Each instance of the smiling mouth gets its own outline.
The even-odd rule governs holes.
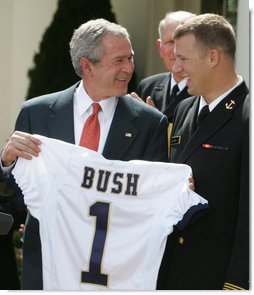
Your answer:
[[[190,83],[191,85],[191,79],[188,77],[186,77],[187,81],[186,83],[188,87]]]
[[[117,78],[116,80],[120,82],[129,82],[129,79],[127,78]]]

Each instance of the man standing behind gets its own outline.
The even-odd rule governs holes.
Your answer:
[[[160,21],[158,29],[159,37],[157,40],[157,46],[160,56],[169,72],[157,74],[146,78],[141,81],[137,88],[136,94],[149,104],[153,105],[167,116],[170,123],[172,122],[174,111],[177,104],[182,100],[190,96],[187,91],[186,81],[182,76],[182,72],[173,73],[173,69],[175,61],[174,48],[174,42],[173,35],[175,30],[179,24],[183,23],[188,19],[196,15],[186,11],[177,11],[175,12],[168,12],[162,20]],[[135,96],[135,93],[130,94]]]
[[[174,36],[175,40],[176,67],[187,80],[188,92],[196,97],[187,98],[179,104],[175,114],[171,142],[171,162],[188,164],[192,167],[195,184],[195,191],[207,199],[210,205],[210,210],[207,215],[197,221],[193,227],[188,227],[184,232],[176,232],[170,237],[167,250],[164,257],[158,282],[158,289],[205,290],[225,289],[230,290],[240,290],[249,288],[249,102],[248,89],[242,77],[235,72],[235,53],[236,47],[235,34],[231,25],[221,16],[213,14],[204,14],[190,19],[176,29]],[[202,108],[206,111],[206,117]]]
[[[25,102],[17,119],[14,133],[10,138],[1,155],[0,172],[8,175],[17,157],[30,159],[40,153],[40,141],[30,134],[34,133],[88,147],[87,142],[89,132],[85,131],[87,125],[92,126],[92,122],[96,122],[97,145],[96,150],[108,159],[125,161],[135,159],[155,161],[167,161],[167,118],[156,110],[127,96],[127,87],[134,70],[133,58],[134,54],[127,30],[121,26],[102,19],[97,19],[88,22],[80,26],[74,33],[70,45],[70,51],[73,65],[76,72],[81,78],[80,82],[63,91],[42,96]],[[41,253],[41,246],[38,220],[28,213],[26,224],[23,251],[23,272],[22,289],[31,289],[35,290],[43,288]]]

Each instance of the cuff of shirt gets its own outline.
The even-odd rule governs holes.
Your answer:
[[[16,161],[13,162],[10,166],[4,167],[2,162],[1,157],[2,151],[0,154],[0,170],[2,171],[3,175],[7,175],[11,173],[11,171],[15,165]]]

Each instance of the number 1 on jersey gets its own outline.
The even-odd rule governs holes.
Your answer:
[[[109,207],[109,203],[97,202],[90,207],[90,215],[96,217],[96,227],[90,259],[89,266],[89,271],[81,271],[81,282],[86,283],[90,283],[100,285],[107,286],[108,280],[108,275],[101,273],[101,266],[103,255],[104,248],[107,234],[108,224]]]

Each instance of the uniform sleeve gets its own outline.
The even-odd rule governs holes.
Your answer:
[[[226,281],[223,288],[225,290],[249,290],[249,224],[249,128],[245,128],[245,140],[243,146],[242,152],[241,175],[241,180],[239,200],[239,205],[237,225],[236,230],[233,250],[232,252],[230,264],[228,270]]]

